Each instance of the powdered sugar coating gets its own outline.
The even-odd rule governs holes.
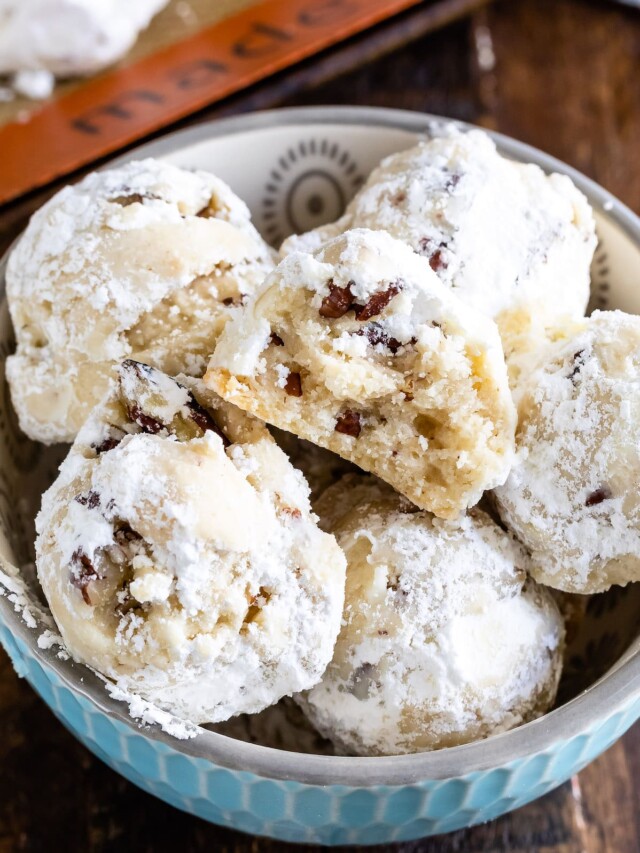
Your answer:
[[[593,593],[607,590],[611,585],[640,580],[640,502],[637,485],[640,478],[640,318],[619,311],[595,312],[568,341],[560,341],[523,388],[517,433],[518,459],[505,485],[495,491],[498,508],[504,520],[531,552],[533,576],[545,584],[568,592]]]
[[[411,511],[389,488],[369,481],[350,475],[327,491],[316,506],[321,517],[332,519],[331,526],[348,559],[344,620],[332,661],[319,684],[297,699],[317,729],[347,754],[372,755],[406,753],[458,745],[504,731],[543,714],[553,704],[561,671],[564,628],[559,612],[550,594],[527,577],[525,551],[484,513],[476,509],[456,522],[443,522],[424,512]],[[354,505],[337,520],[335,504]],[[358,490],[353,500],[343,494]]]
[[[126,362],[121,369],[122,380],[84,425],[53,486],[45,493],[37,524],[37,563],[39,579],[71,656],[95,668],[126,694],[135,694],[164,710],[195,723],[220,721],[239,713],[255,713],[278,701],[282,696],[316,684],[331,657],[340,622],[344,590],[345,559],[333,537],[319,530],[309,508],[307,485],[260,423],[223,403],[194,380],[183,378],[181,385],[147,366]]]
[[[7,295],[17,339],[17,352],[7,360],[7,375],[22,428],[30,437],[49,443],[72,440],[91,409],[105,393],[114,363],[128,355],[175,373],[201,374],[217,335],[236,304],[253,291],[273,265],[271,252],[251,223],[248,209],[221,180],[205,172],[190,172],[150,159],[89,175],[77,185],[64,188],[35,214],[9,259],[7,271]]]
[[[204,381],[224,398],[264,420],[334,452],[392,484],[415,503],[443,517],[451,517],[478,501],[484,490],[504,481],[512,463],[515,418],[498,331],[492,320],[468,309],[441,283],[426,261],[384,232],[355,229],[337,237],[312,255],[299,252],[287,256],[226,328],[217,343]]]

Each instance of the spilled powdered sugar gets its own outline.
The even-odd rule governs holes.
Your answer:
[[[117,683],[103,679],[106,691],[114,700],[127,703],[130,716],[144,725],[159,725],[164,732],[177,739],[182,740],[192,739],[202,732],[199,727],[185,720],[180,719],[150,702],[122,687]]]

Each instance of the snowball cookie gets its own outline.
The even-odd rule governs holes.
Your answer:
[[[270,251],[251,223],[248,209],[221,180],[205,172],[193,173],[150,159],[90,175],[79,184],[62,190],[35,215],[10,258],[7,271],[7,294],[17,340],[17,353],[7,360],[7,375],[22,428],[32,438],[48,443],[72,440],[92,408],[105,394],[113,364],[128,355],[172,373],[201,374],[220,330],[235,305],[253,291],[273,265]]]
[[[294,253],[284,259],[252,299],[227,326],[216,347],[205,381],[225,399],[277,426],[332,451],[384,479],[418,505],[443,517],[451,517],[478,501],[484,490],[504,481],[512,463],[515,416],[498,332],[493,321],[469,310],[444,287],[424,259],[384,232],[356,229],[331,241],[314,254]]]
[[[546,712],[553,704],[560,676],[564,628],[562,618],[550,594],[525,575],[526,556],[522,548],[478,508],[455,522],[439,520],[410,506],[388,488],[373,484],[367,496],[367,480],[348,477],[327,491],[317,505],[318,513],[335,517],[335,505],[354,503],[340,493],[357,488],[360,492],[353,506],[332,527],[348,561],[344,619],[333,658],[320,683],[297,699],[315,726],[343,752],[362,755],[381,755],[422,751],[462,744],[513,728]]]
[[[330,659],[340,623],[344,593],[345,559],[333,536],[320,531],[309,508],[307,485],[260,423],[216,399],[195,380],[187,380],[192,391],[150,367],[128,360],[120,368],[118,385],[84,425],[52,488],[44,495],[42,510],[37,519],[37,567],[41,584],[69,651],[76,660],[89,664],[123,689],[195,723],[222,721],[241,712],[256,713],[284,696],[317,683]]]
[[[451,125],[440,127],[438,136],[383,159],[338,221],[284,242],[281,252],[285,254],[295,250],[311,251],[338,233],[357,227],[385,230],[425,256],[443,283],[455,291],[466,304],[494,318],[525,303],[557,315],[583,315],[589,298],[589,269],[596,243],[594,219],[588,201],[567,176],[556,174],[546,175],[537,165],[512,162],[499,155],[492,139],[481,130],[462,131]]]
[[[168,0],[99,0],[0,0],[0,74],[35,71],[49,71],[58,76],[64,77],[96,73],[121,57],[132,47],[140,31],[148,25],[154,15],[167,4]]]
[[[569,341],[560,343],[527,383],[520,403],[517,435],[518,461],[504,486],[494,493],[502,519],[532,553],[532,574],[538,581],[567,592],[599,593],[614,585],[640,580],[640,497],[637,490],[640,479],[640,318],[615,311],[595,313]]]

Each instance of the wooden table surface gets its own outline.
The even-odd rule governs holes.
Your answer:
[[[193,120],[264,106],[342,103],[398,107],[449,115],[494,128],[549,151],[596,179],[640,214],[640,12],[603,0],[501,0],[435,34],[423,37],[386,57],[362,63],[338,79],[317,83],[332,72],[331,60],[304,68],[214,109]],[[178,812],[143,793],[105,767],[66,732],[27,685],[16,678],[4,653],[0,655],[0,853],[17,850],[42,851],[236,851],[272,851],[296,848],[223,830]],[[475,853],[494,851],[561,853],[640,852],[640,726],[636,726],[614,747],[575,778],[541,800],[489,824],[444,836],[378,850]],[[36,197],[0,211],[0,244],[5,244],[40,199]],[[342,69],[354,65],[352,53],[336,60]],[[420,31],[419,15],[412,26]]]

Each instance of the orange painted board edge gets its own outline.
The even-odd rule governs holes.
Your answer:
[[[136,62],[93,79],[80,88],[41,107],[24,122],[13,121],[0,129],[0,204],[76,170],[198,110],[243,89],[346,38],[418,4],[422,0],[265,0]]]

